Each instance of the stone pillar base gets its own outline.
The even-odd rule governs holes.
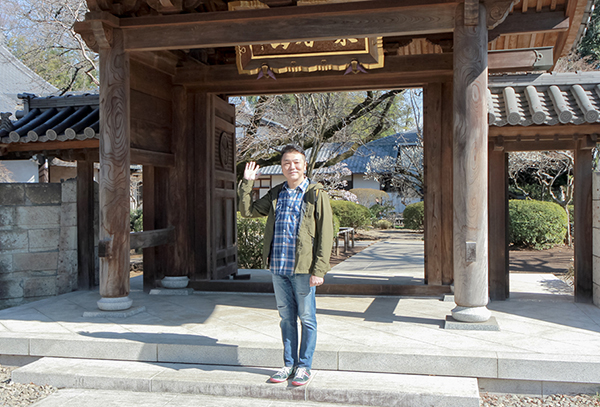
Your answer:
[[[99,309],[105,311],[120,311],[129,309],[132,305],[133,301],[127,296],[126,297],[108,298],[101,298],[97,303]]]
[[[452,311],[452,317],[458,321],[465,322],[485,322],[491,317],[491,313],[486,306],[472,307],[456,306]]]
[[[186,288],[189,282],[189,278],[186,276],[167,276],[162,279],[161,284],[164,288],[175,289],[179,289]]]

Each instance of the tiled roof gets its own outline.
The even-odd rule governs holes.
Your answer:
[[[26,109],[20,119],[0,128],[0,142],[5,143],[17,143],[75,140],[99,138],[99,96],[95,94],[85,94],[83,95],[73,95],[58,97],[39,98],[32,95],[21,95],[25,100]]]
[[[5,46],[0,43],[0,112],[14,112],[17,105],[17,94],[25,92],[47,95],[57,92],[59,90],[40,77],[25,65],[8,50]]]
[[[599,123],[600,118],[600,72],[580,72],[572,73],[534,74],[491,77],[488,86],[488,120],[490,126],[521,125],[519,126],[569,124]]]
[[[416,132],[407,132],[396,134],[372,141],[358,148],[354,155],[342,161],[352,173],[365,173],[367,169],[367,164],[375,157],[383,158],[388,156],[397,157],[398,153],[398,147],[403,146],[410,146],[418,144],[418,136]],[[352,143],[325,143],[318,153],[317,162],[322,162],[345,152],[351,147]],[[261,175],[282,175],[281,165],[272,165],[260,169]],[[310,159],[313,150],[309,148],[306,152],[307,159]]]

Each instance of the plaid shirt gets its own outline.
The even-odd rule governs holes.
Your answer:
[[[293,275],[295,263],[295,251],[298,233],[301,209],[304,195],[310,182],[306,179],[295,189],[289,189],[286,182],[280,192],[277,201],[273,240],[271,249],[270,262],[271,273],[281,275]]]

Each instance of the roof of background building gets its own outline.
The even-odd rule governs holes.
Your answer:
[[[0,43],[0,112],[8,112],[13,113],[17,108],[17,94],[25,92],[43,95],[48,95],[56,92],[59,90],[47,82],[30,69],[11,53],[10,50]]]
[[[25,107],[24,116],[15,122],[0,125],[0,141],[5,144],[12,143],[43,142],[56,140],[63,141],[76,139],[81,140],[99,137],[99,94],[84,94],[82,95],[71,95],[59,97],[47,97],[43,98],[32,95],[20,95],[24,100]]]
[[[488,86],[488,120],[490,126],[521,125],[519,126],[541,125],[598,123],[600,119],[600,72],[579,72],[573,73],[533,74],[521,75],[506,75],[490,78]]]
[[[399,146],[415,146],[418,142],[418,135],[415,131],[409,132],[399,133],[376,140],[370,142],[358,148],[354,155],[342,161],[352,173],[366,173],[368,164],[372,158],[397,157]],[[351,147],[353,143],[349,142],[347,143],[325,143],[318,153],[317,162],[323,162],[329,159],[345,152]],[[282,175],[281,165],[272,165],[260,169],[261,175]],[[309,148],[306,152],[307,159],[310,159],[312,152],[312,148]]]

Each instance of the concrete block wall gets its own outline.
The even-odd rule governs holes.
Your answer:
[[[592,205],[593,209],[593,302],[595,305],[600,307],[600,172],[594,172],[593,175]]]
[[[70,180],[60,183],[8,183],[0,184],[0,309],[72,291],[77,288],[77,249],[76,180]]]

